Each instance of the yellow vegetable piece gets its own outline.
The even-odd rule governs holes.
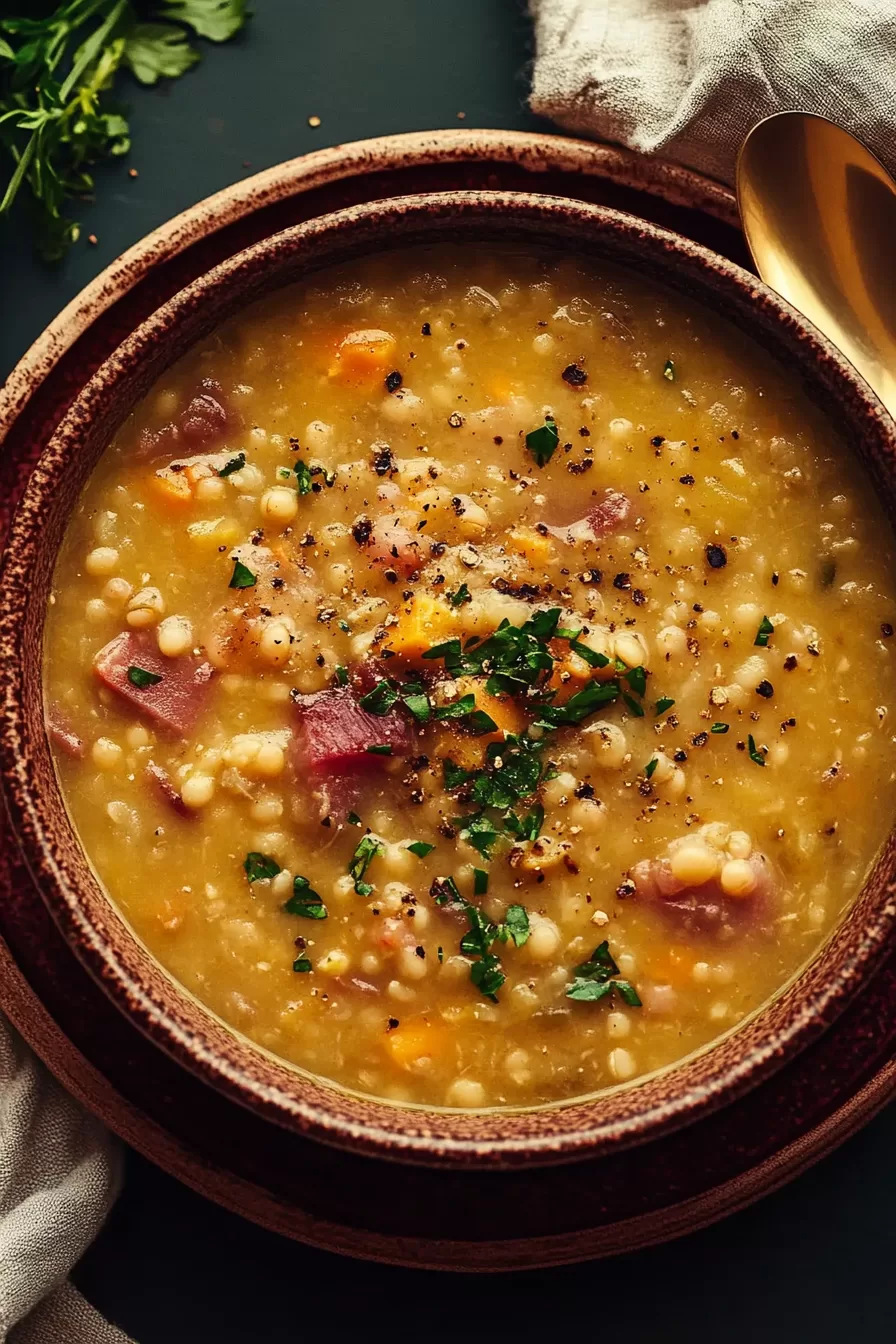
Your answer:
[[[373,382],[377,377],[385,375],[394,360],[396,341],[392,334],[381,329],[371,329],[353,330],[341,340],[329,369],[329,376],[350,383]]]
[[[155,473],[148,478],[148,486],[153,495],[164,504],[176,508],[190,503],[193,498],[192,483],[185,472],[174,473],[167,469]]]
[[[414,596],[400,614],[397,624],[391,629],[388,646],[399,656],[411,662],[422,662],[422,654],[434,646],[459,635],[457,615],[445,602],[423,593]],[[440,665],[429,663],[431,669]]]
[[[554,557],[554,547],[551,538],[543,536],[533,529],[527,528],[520,528],[509,531],[507,535],[507,543],[509,548],[519,554],[533,567],[542,567],[550,563]]]
[[[419,1018],[402,1024],[390,1032],[385,1038],[384,1044],[394,1063],[405,1069],[410,1069],[419,1059],[437,1054],[444,1047],[444,1032],[427,1018]]]

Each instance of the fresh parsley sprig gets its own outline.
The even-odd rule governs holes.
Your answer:
[[[79,236],[79,224],[62,213],[67,200],[89,196],[95,186],[91,168],[99,161],[121,157],[130,149],[129,124],[113,97],[113,86],[120,69],[127,69],[143,85],[183,75],[201,59],[192,35],[219,42],[229,39],[242,27],[249,15],[247,0],[156,0],[140,8],[130,0],[64,0],[50,14],[34,17],[26,0],[20,0],[21,14],[0,19],[0,155],[10,171],[0,202],[0,215],[8,212],[22,189],[29,192],[34,213],[36,250],[47,260],[58,260]]]

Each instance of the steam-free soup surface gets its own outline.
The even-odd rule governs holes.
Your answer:
[[[106,450],[73,517],[58,564],[47,632],[47,707],[63,789],[84,845],[111,896],[161,962],[203,1002],[251,1039],[313,1072],[379,1097],[457,1107],[510,1106],[566,1098],[627,1081],[677,1060],[737,1025],[801,968],[851,902],[887,829],[894,769],[892,537],[858,469],[791,380],[741,335],[679,297],[583,263],[484,247],[394,253],[317,277],[241,315],[165,376]]]

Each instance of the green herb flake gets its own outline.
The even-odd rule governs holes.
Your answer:
[[[629,1007],[641,1007],[642,1003],[636,990],[629,981],[619,978],[619,968],[609,950],[609,945],[606,940],[596,947],[589,960],[574,968],[574,981],[566,988],[566,997],[578,1002],[596,1002],[609,997],[616,992]]]
[[[233,573],[228,586],[231,589],[247,589],[255,586],[257,582],[256,576],[239,560],[235,560]]]
[[[626,676],[627,681],[636,694],[643,697],[646,691],[647,681],[647,676],[646,671],[643,666],[638,666],[629,670]]]
[[[654,757],[647,764],[644,768],[644,775],[649,780],[653,775],[658,765],[658,758]]]
[[[408,851],[412,853],[418,858],[423,859],[434,850],[435,846],[430,843],[419,841],[415,841],[407,846]]]
[[[508,907],[505,916],[505,926],[516,947],[524,946],[530,935],[530,924],[527,911],[522,905],[513,904]]]
[[[466,583],[462,583],[458,589],[454,592],[447,593],[446,596],[449,603],[453,608],[458,608],[467,603],[472,601],[472,596]]]
[[[725,734],[729,731],[730,725],[723,722],[716,722],[711,725],[710,732],[713,734]]]
[[[506,979],[499,958],[492,954],[488,954],[472,964],[470,972],[471,981],[484,996],[493,1002],[498,1003],[497,992],[503,985]]]
[[[433,718],[438,721],[462,718],[472,713],[475,709],[475,696],[471,693],[463,696],[457,700],[448,704],[436,707],[433,711]]]
[[[250,883],[264,879],[271,879],[277,876],[281,870],[280,865],[271,857],[258,852],[249,852],[246,857],[243,866]]]
[[[764,647],[768,646],[769,639],[774,632],[774,627],[772,623],[766,615],[764,615],[758,629],[754,642],[754,646]]]
[[[668,697],[661,697],[655,704],[655,712],[656,716],[661,715],[671,708],[675,703],[675,699]]]
[[[443,778],[444,786],[447,792],[453,792],[475,777],[475,772],[466,770],[456,765],[451,759],[446,757],[443,761]]]
[[[241,470],[246,463],[246,456],[244,452],[240,452],[238,455],[230,459],[218,472],[218,477],[225,478]]]
[[[293,963],[293,971],[299,973],[307,973],[312,971],[312,962],[306,957],[298,957]]]
[[[421,686],[414,684],[403,687],[400,694],[402,702],[417,722],[424,724],[430,721],[432,713],[432,707],[427,695]]]
[[[301,497],[311,493],[313,486],[312,476],[309,466],[305,461],[300,459],[294,466],[294,470],[297,481],[298,492]]]
[[[444,959],[444,953],[443,948],[440,944],[437,948],[437,957],[440,964],[442,964]]]
[[[347,819],[348,823],[355,826],[359,826],[362,824],[360,816],[353,811],[348,813]]]
[[[347,871],[354,881],[356,893],[365,896],[370,894],[373,888],[363,880],[373,859],[382,855],[385,851],[384,845],[372,835],[365,835],[358,844],[349,863]]]
[[[526,434],[526,447],[539,467],[544,467],[550,460],[559,444],[559,436],[554,418],[546,415],[544,424]]]
[[[663,367],[663,376],[668,382],[674,382],[676,374],[674,362],[668,358]]]
[[[365,711],[376,716],[386,716],[398,700],[398,692],[388,680],[381,680],[366,694],[359,699],[358,704]]]
[[[285,912],[294,915],[317,920],[322,920],[328,918],[328,911],[320,896],[311,888],[309,880],[305,877],[296,874],[293,884],[293,894],[283,906]]]
[[[335,677],[336,681],[339,686],[346,686],[349,681],[348,669],[343,665],[337,665],[335,669]]]
[[[645,712],[642,706],[631,696],[626,693],[622,693],[622,699],[632,714],[636,717],[644,717]]]
[[[473,871],[474,885],[473,890],[475,896],[481,896],[487,894],[489,883],[489,875],[487,871],[474,867]]]
[[[393,748],[390,743],[379,744],[371,745],[366,748],[367,753],[380,756],[391,756],[393,753]]]
[[[153,673],[138,666],[130,666],[127,670],[127,679],[133,686],[139,689],[146,689],[161,682],[164,678],[159,674]]]
[[[765,757],[761,750],[757,748],[753,735],[748,735],[748,754],[751,760],[756,764],[764,767],[766,763]]]

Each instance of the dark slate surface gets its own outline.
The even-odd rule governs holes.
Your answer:
[[[672,1245],[589,1265],[501,1278],[448,1277],[349,1262],[292,1244],[213,1206],[133,1155],[125,1191],[107,1226],[77,1271],[77,1283],[91,1300],[143,1344],[226,1344],[299,1338],[311,1330],[332,1343],[370,1338],[440,1341],[557,1340],[562,1344],[610,1337],[635,1344],[829,1342],[860,1338],[873,1342],[893,1339],[892,1294],[896,1189],[896,1108],[892,1108],[830,1158],[757,1207]],[[210,53],[197,71],[165,90],[131,90],[134,181],[122,166],[102,175],[97,203],[83,210],[84,235],[97,234],[95,248],[83,241],[60,269],[46,269],[32,259],[23,218],[0,235],[4,300],[0,339],[0,368],[7,370],[66,301],[122,250],[172,215],[245,174],[315,148],[381,133],[459,126],[539,128],[524,104],[529,33],[522,5],[499,0],[256,0],[257,15],[247,35]],[[306,125],[311,113],[323,118],[317,131]]]

